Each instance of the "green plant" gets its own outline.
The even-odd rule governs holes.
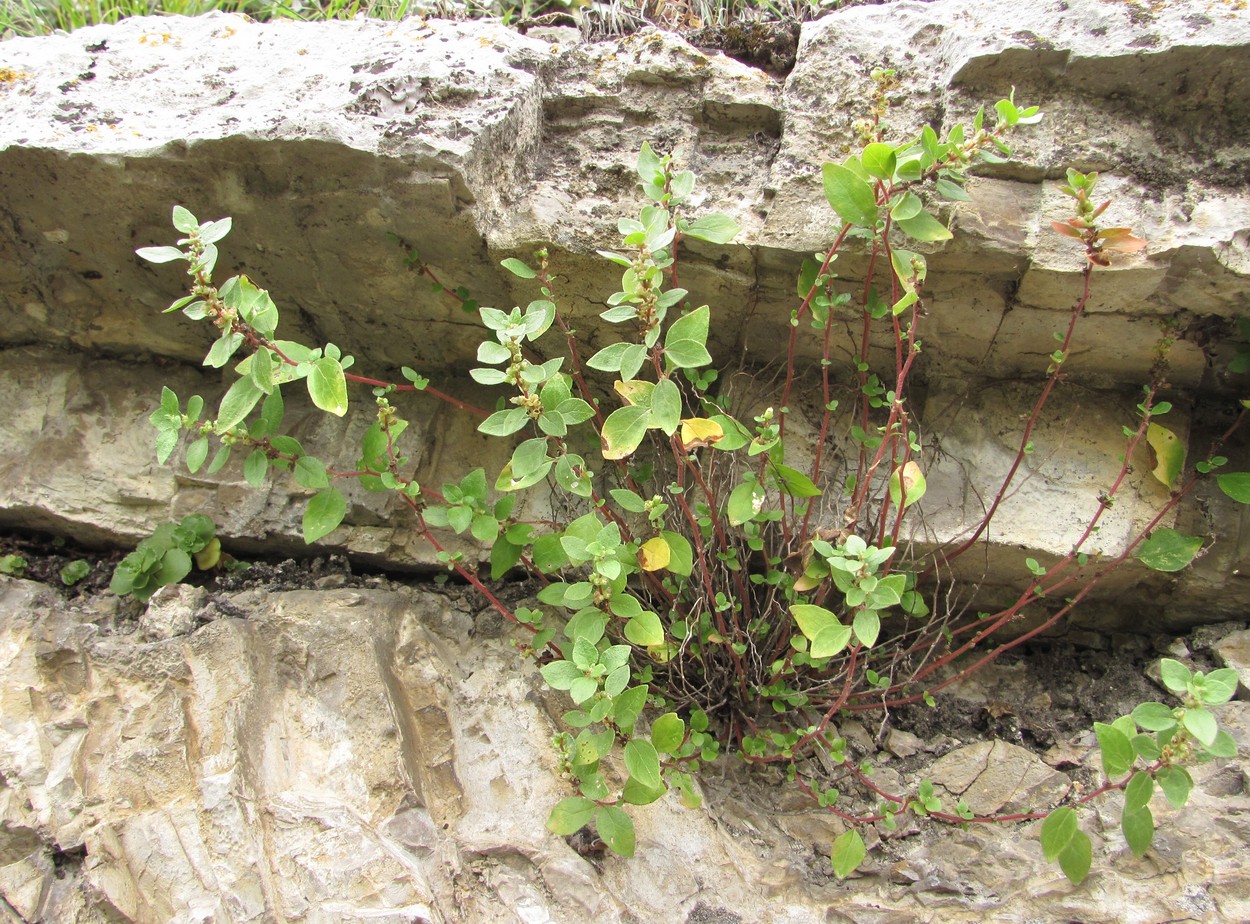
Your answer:
[[[25,558],[16,554],[6,554],[0,557],[0,574],[4,574],[16,577],[22,577],[28,564]]]
[[[59,575],[62,582],[65,586],[73,586],[79,583],[89,575],[91,568],[90,563],[80,558],[70,562],[60,569]]]
[[[1178,708],[1155,702],[1143,703],[1111,724],[1095,724],[1106,783],[1078,801],[1085,803],[1110,791],[1123,791],[1122,832],[1132,852],[1141,858],[1152,843],[1156,824],[1149,806],[1157,786],[1173,809],[1186,806],[1194,784],[1185,763],[1237,756],[1237,744],[1226,731],[1219,729],[1215,716],[1208,707],[1223,704],[1235,694],[1238,681],[1236,671],[1228,667],[1205,674],[1192,672],[1177,660],[1163,659],[1160,663],[1162,683],[1183,702]],[[1041,826],[1042,847],[1048,859],[1058,862],[1070,880],[1078,884],[1090,871],[1092,848],[1089,838],[1080,830],[1074,809],[1068,805],[1052,811]]]
[[[964,538],[925,556],[901,542],[925,495],[927,452],[909,400],[929,305],[926,258],[912,246],[951,239],[938,204],[969,199],[963,187],[972,164],[1008,156],[1007,133],[1042,117],[1008,97],[964,127],[892,142],[882,121],[893,73],[879,70],[877,95],[854,154],[822,168],[823,192],[837,219],[833,243],[802,265],[779,393],[772,405],[745,403],[713,364],[712,308],[690,305],[678,277],[683,240],[729,243],[739,228],[726,216],[687,214],[696,179],[644,143],[636,167],[647,205],[618,223],[621,247],[601,255],[621,268],[621,285],[600,317],[618,333],[589,357],[563,313],[546,251],[501,265],[537,290],[524,309],[476,308],[485,329],[471,377],[501,394],[495,410],[479,409],[431,386],[428,377],[406,366],[400,382],[360,375],[337,345],[310,346],[277,338],[278,310],[269,295],[244,275],[215,286],[211,278],[230,219],[202,223],[183,207],[173,209],[178,246],[140,248],[147,261],[188,263],[192,291],[168,307],[218,329],[204,363],[238,373],[211,418],[198,395],[183,406],[168,388],[153,419],[161,462],[187,437],[186,464],[216,470],[240,450],[246,479],[257,486],[276,468],[314,493],[302,520],[306,541],[315,542],[336,530],[348,509],[340,479],[399,496],[441,561],[528,635],[520,647],[538,659],[545,682],[572,700],[555,743],[572,792],[552,810],[547,827],[562,835],[592,824],[609,848],[628,857],[636,844],[628,807],[646,805],[673,789],[687,805],[698,804],[693,775],[727,749],[755,764],[776,764],[817,803],[850,823],[894,824],[900,812],[954,824],[1032,820],[1047,812],[977,817],[961,802],[948,811],[927,780],[913,793],[888,793],[873,784],[834,725],[835,718],[921,702],[1067,617],[1102,579],[1132,557],[1164,571],[1185,566],[1203,543],[1161,526],[1195,485],[1225,462],[1214,447],[1189,475],[1155,418],[1170,409],[1159,397],[1165,365],[1146,390],[1126,439],[1120,473],[1092,503],[1088,526],[1069,552],[1049,567],[1029,559],[1025,587],[1011,604],[971,620],[944,606],[936,575],[979,543],[1032,450],[1034,429],[1072,349],[1096,268],[1146,245],[1127,230],[1098,223],[1110,203],[1093,204],[1097,175],[1069,171],[1062,189],[1073,201],[1072,216],[1054,226],[1084,249],[1082,287],[1023,427],[1014,463],[1002,483],[989,488],[985,516]],[[394,402],[415,391],[475,415],[483,434],[513,441],[510,458],[492,482],[481,468],[439,488],[418,482],[402,446],[407,423]],[[354,466],[337,471],[282,432],[283,388],[301,381],[317,408],[346,415],[352,382],[372,389],[373,417]],[[1134,450],[1147,442],[1161,455],[1155,474],[1172,492],[1155,517],[1118,555],[1102,555],[1094,542],[1101,518],[1124,487]],[[1075,880],[1081,845],[1067,807],[1043,834],[1048,848]],[[520,567],[540,582],[536,606],[508,607],[487,584]],[[1173,789],[1192,729],[1163,740],[1148,776]],[[539,486],[573,516],[517,517],[517,494]],[[811,444],[799,444],[790,425],[800,387],[817,395]],[[833,871],[848,876],[867,852],[853,827],[833,845]],[[490,546],[489,574],[444,544],[448,530]],[[476,307],[464,290],[447,287],[410,247],[407,264],[460,306]],[[840,253],[852,247],[867,260],[863,281],[845,281],[833,271]],[[1127,781],[1099,791],[1125,790],[1140,845],[1144,784]],[[1037,627],[1005,640],[1002,630],[1029,606],[1046,610]],[[1218,475],[1225,493],[1245,501],[1250,474]],[[869,360],[873,336],[885,336],[892,360],[875,370]],[[839,367],[834,337],[850,329],[852,363]],[[820,359],[801,361],[800,337],[809,337]],[[1192,704],[1179,722],[1208,729]],[[832,464],[836,448],[845,448],[845,468]]]
[[[146,602],[160,587],[179,582],[191,572],[193,564],[203,570],[213,567],[220,558],[220,542],[214,535],[216,526],[210,518],[201,514],[192,514],[183,518],[179,524],[169,523],[161,525],[118,564],[109,587],[117,595],[131,594],[138,600]]]

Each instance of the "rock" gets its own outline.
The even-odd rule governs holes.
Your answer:
[[[891,729],[886,739],[886,749],[896,757],[905,758],[914,755],[925,748],[925,742],[917,736],[900,729]]]
[[[182,584],[173,584],[162,587],[152,596],[140,621],[140,630],[154,639],[168,639],[188,634],[195,628],[198,615],[207,598],[207,593],[203,588]]]
[[[10,218],[1,230],[0,347],[41,346],[128,357],[140,352],[179,364],[104,377],[75,357],[9,351],[2,366],[36,376],[20,387],[36,394],[5,427],[0,523],[136,540],[173,514],[208,511],[241,547],[299,549],[301,488],[290,484],[245,488],[237,466],[192,476],[152,466],[147,416],[163,381],[216,402],[222,378],[199,367],[205,334],[158,312],[182,292],[179,274],[137,259],[133,247],[169,241],[168,210],[180,200],[203,218],[234,215],[221,266],[244,269],[274,293],[285,336],[340,344],[381,374],[405,364],[445,379],[448,390],[486,407],[496,400],[464,376],[481,333],[447,297],[414,285],[390,236],[401,237],[452,286],[466,281],[481,304],[526,304],[537,291],[498,265],[543,243],[561,279],[559,301],[592,350],[605,340],[596,306],[617,286],[618,268],[594,255],[639,206],[632,162],[647,138],[702,176],[690,207],[727,212],[743,229],[731,245],[689,241],[681,283],[718,311],[712,352],[760,367],[778,361],[798,263],[827,239],[831,216],[820,190],[820,164],[843,157],[875,91],[866,61],[896,70],[888,121],[897,132],[948,128],[1015,86],[1044,97],[1047,118],[1021,135],[1007,163],[987,166],[969,185],[970,202],[951,209],[952,242],[928,248],[930,313],[922,357],[929,398],[918,407],[933,456],[920,550],[968,533],[1011,458],[1036,390],[1016,381],[1040,375],[1080,283],[1081,258],[1048,228],[1064,198],[1045,182],[1071,165],[1101,170],[1121,221],[1138,226],[1152,241],[1148,254],[1124,257],[1098,283],[1064,375],[1086,387],[1134,393],[1159,358],[1161,318],[1169,318],[1168,381],[1201,394],[1236,387],[1209,370],[1232,351],[1230,318],[1242,310],[1250,200],[1231,155],[1213,170],[1209,152],[1239,144],[1243,97],[1220,75],[1238,72],[1250,35],[1245,17],[1162,10],[1144,19],[1095,0],[1073,0],[1063,10],[1022,12],[1005,31],[997,0],[956,0],[936,5],[854,6],[804,26],[787,81],[654,29],[600,43],[554,44],[486,22],[255,23],[240,16],[162,17],[6,43],[8,120],[0,125],[0,201]],[[1036,435],[1037,450],[971,572],[988,605],[1018,593],[1021,551],[1045,563],[1070,549],[1114,477],[1134,399],[1062,391]],[[1250,602],[1239,509],[1215,490],[1178,514],[1222,538],[1185,575],[1165,579],[1129,565],[1102,593],[1127,604],[1116,623],[1137,618],[1139,601],[1184,600],[1158,621],[1183,628],[1196,612],[1235,614]],[[389,497],[353,494],[346,527],[329,541],[373,566],[427,567],[437,564]],[[421,477],[439,485],[471,457],[496,472],[504,460],[467,419],[425,403],[405,408]],[[1115,556],[1167,498],[1142,450],[1123,496],[1104,516],[1093,552]],[[368,416],[337,422],[294,401],[290,413],[300,438],[340,449],[349,468]],[[1173,414],[1182,437],[1205,447],[1205,405],[1175,398]],[[837,266],[850,286],[865,269],[853,246]],[[119,221],[84,222],[80,190],[90,190],[93,212]],[[834,357],[840,374],[849,370],[851,347]],[[480,558],[473,543],[452,543],[452,550]]]
[[[988,909],[1008,918],[1107,920],[1131,907],[1160,918],[1207,898],[1235,920],[1245,916],[1250,883],[1241,862],[1246,796],[1227,787],[1235,764],[1211,765],[1185,811],[1177,812],[1155,800],[1160,836],[1146,860],[1132,860],[1118,835],[1118,810],[1110,802],[1082,814],[1090,834],[1104,816],[1109,830],[1096,844],[1094,885],[1073,889],[1043,857],[1033,829],[1007,825],[949,829],[903,815],[898,838],[863,831],[871,856],[851,885],[835,881],[827,853],[842,824],[786,787],[780,775],[757,775],[731,759],[704,773],[706,808],[689,812],[668,797],[635,813],[639,847],[635,859],[581,855],[543,828],[546,812],[568,789],[553,775],[552,719],[537,693],[537,678],[504,639],[470,638],[465,615],[449,597],[409,590],[249,591],[221,597],[224,616],[187,634],[148,643],[140,634],[103,634],[52,591],[21,580],[0,581],[0,896],[25,919],[87,924],[289,918],[359,922],[393,919],[453,922],[691,920],[724,911],[752,924],[800,924],[834,901],[845,920],[928,920],[980,921]],[[1066,790],[1067,780],[1012,744],[982,741],[905,776],[883,767],[873,780],[891,791],[910,792],[926,777],[983,812],[1053,804]],[[1250,707],[1240,701],[1221,708],[1220,719],[1244,744]]]
[[[984,815],[1034,810],[1037,806],[1048,806],[1059,802],[1071,786],[1071,781],[1064,775],[1053,770],[1025,748],[1002,741],[985,741],[965,746],[938,759],[932,767],[931,778],[935,784],[944,788],[954,800],[962,799],[974,813]]]
[[[1239,682],[1237,694],[1240,699],[1250,698],[1250,630],[1243,629],[1230,634],[1215,644],[1213,650],[1221,666],[1234,669],[1237,673]]]

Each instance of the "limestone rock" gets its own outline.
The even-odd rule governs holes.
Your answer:
[[[1243,629],[1229,634],[1212,647],[1222,667],[1236,669],[1238,676],[1238,698],[1243,699],[1250,698],[1250,630]]]
[[[731,759],[704,774],[706,809],[689,812],[669,797],[635,812],[639,846],[635,859],[581,855],[542,825],[551,804],[568,793],[553,773],[553,720],[536,691],[537,678],[504,640],[481,639],[461,598],[406,590],[245,591],[217,599],[226,615],[179,637],[148,642],[139,634],[108,634],[46,587],[0,577],[0,897],[25,920],[87,924],[216,920],[518,922],[739,920],[745,924],[801,924],[831,905],[844,920],[978,921],[991,914],[1013,919],[1148,920],[1211,906],[1233,921],[1250,911],[1250,882],[1240,858],[1246,831],[1246,796],[1221,781],[1241,779],[1236,762],[1217,762],[1200,774],[1191,805],[1179,813],[1157,803],[1160,835],[1146,859],[1134,860],[1118,837],[1118,811],[1100,805],[1083,822],[1095,840],[1095,875],[1078,889],[1042,859],[1035,832],[1026,827],[977,825],[966,831],[919,824],[902,840],[867,838],[873,852],[862,876],[842,883],[832,877],[826,850],[839,825],[774,779],[759,778]],[[878,782],[906,791],[927,776],[985,811],[1059,799],[1067,780],[1021,749],[999,741],[968,746],[907,777],[880,774]],[[1245,748],[1250,715],[1240,701],[1221,708],[1220,720]]]
[[[959,748],[936,761],[932,769],[932,782],[944,788],[956,799],[962,799],[974,813],[983,815],[1033,810],[1033,806],[1051,804],[1060,800],[1071,784],[1067,777],[1053,770],[1033,754],[1020,746],[1001,741],[985,741]]]

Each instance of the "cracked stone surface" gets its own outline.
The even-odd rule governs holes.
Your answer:
[[[581,854],[542,826],[550,806],[565,794],[548,741],[566,704],[548,692],[470,597],[395,588],[216,593],[198,607],[195,629],[155,640],[89,599],[71,603],[37,584],[0,576],[0,895],[12,920],[66,924],[189,924],[194,921],[422,922],[739,921],[748,924],[802,924],[827,911],[830,920],[916,922],[1002,920],[1154,921],[1184,913],[1203,921],[1244,920],[1250,912],[1250,872],[1243,859],[1250,809],[1242,770],[1250,741],[1250,707],[1239,701],[1217,708],[1220,721],[1240,744],[1239,758],[1194,767],[1195,797],[1182,812],[1154,800],[1159,831],[1154,847],[1138,861],[1124,847],[1116,804],[1100,801],[1081,815],[1094,842],[1094,875],[1074,888],[1042,856],[1035,825],[952,829],[911,823],[894,832],[864,830],[871,852],[862,870],[846,882],[832,876],[827,851],[843,826],[773,774],[750,774],[732,760],[703,775],[705,808],[685,811],[672,796],[635,812],[639,849],[633,860]],[[1061,799],[1071,781],[1016,744],[989,740],[957,748],[934,762],[880,766],[875,780],[906,793],[926,777],[983,812],[1025,810]]]
[[[1001,741],[986,741],[967,746],[944,756],[934,763],[932,770],[933,783],[942,787],[956,800],[961,799],[977,814],[1007,813],[1028,810],[1032,805],[1059,802],[1071,786],[1070,779],[1052,769],[1030,751],[1017,745]]]

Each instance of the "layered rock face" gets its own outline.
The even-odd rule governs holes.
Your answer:
[[[0,605],[0,920],[55,924],[202,922],[688,922],[933,921],[1014,920],[1112,922],[1161,920],[1234,921],[1250,916],[1250,879],[1244,867],[1248,803],[1240,764],[1222,761],[1195,769],[1195,800],[1181,813],[1156,805],[1161,830],[1148,856],[1134,860],[1120,838],[1118,808],[1087,811],[1083,825],[1095,839],[1095,875],[1075,889],[1043,858],[1035,827],[980,825],[966,831],[904,824],[887,842],[866,831],[873,852],[860,877],[840,883],[830,871],[828,853],[841,824],[780,780],[748,775],[730,761],[703,775],[704,809],[685,810],[671,797],[634,812],[639,852],[629,861],[578,849],[543,828],[549,807],[566,795],[549,742],[563,708],[473,598],[384,587],[206,595],[188,588],[157,594],[141,627],[122,625],[104,602],[71,606],[39,584],[3,579]],[[923,777],[980,812],[1012,812],[1061,799],[1073,782],[1023,747],[1004,741],[967,744],[943,735],[926,741],[896,731],[875,758],[879,785],[909,792]],[[967,700],[1029,697],[1012,666],[956,694]],[[1250,710],[1237,701],[1221,708],[1219,717],[1244,746],[1250,741]],[[860,754],[875,750],[871,730],[850,719],[838,725]],[[1050,763],[1098,760],[1091,734]]]
[[[208,476],[155,465],[148,417],[163,385],[216,400],[227,382],[199,365],[210,334],[160,310],[183,292],[179,270],[140,262],[134,248],[171,242],[170,205],[180,202],[203,219],[233,215],[220,273],[248,272],[275,297],[286,337],[334,342],[383,374],[411,365],[456,394],[492,403],[467,377],[481,325],[404,269],[393,234],[485,305],[526,304],[537,292],[499,268],[499,259],[548,248],[562,304],[592,350],[607,341],[597,316],[620,271],[594,254],[640,204],[632,164],[644,139],[700,174],[696,207],[731,214],[744,229],[731,245],[688,242],[681,283],[714,309],[713,353],[753,374],[781,358],[801,259],[827,245],[834,217],[820,191],[820,164],[843,157],[874,96],[871,68],[897,71],[889,120],[903,136],[931,123],[939,132],[1010,92],[1045,111],[1043,123],[1016,134],[1011,159],[982,169],[949,219],[955,239],[931,248],[920,418],[931,439],[924,544],[957,536],[983,514],[986,488],[1008,467],[1054,340],[1080,290],[1081,255],[1048,227],[1067,212],[1055,184],[1068,167],[1100,171],[1116,224],[1132,225],[1150,246],[1101,272],[1060,392],[1038,432],[1030,476],[1004,507],[979,559],[986,585],[1018,581],[1024,557],[1064,554],[1120,466],[1121,434],[1165,346],[1173,425],[1199,457],[1245,385],[1221,371],[1234,350],[1234,318],[1250,309],[1250,18],[1230,3],[1069,1],[1027,6],[987,0],[906,1],[843,10],[803,27],[794,70],[782,79],[654,29],[594,44],[523,37],[496,24],[429,21],[259,25],[237,16],[147,19],[0,46],[0,391],[13,397],[0,423],[0,526],[47,529],[101,545],[132,544],[159,523],[193,511],[212,515],[227,545],[242,554],[300,554],[301,490],[291,482],[251,490],[235,465]],[[826,815],[756,806],[728,780],[699,813],[662,802],[640,814],[639,859],[583,859],[541,825],[560,795],[547,746],[558,711],[507,645],[447,598],[390,590],[257,594],[193,601],[181,630],[112,626],[110,612],[70,608],[29,584],[6,582],[0,637],[0,915],[27,921],[864,921],[890,907],[898,921],[1250,919],[1250,891],[1234,847],[1248,838],[1239,815],[1207,829],[1211,801],[1172,819],[1157,852],[1135,861],[1115,836],[1098,845],[1106,872],[1078,891],[1041,862],[1036,838],[1014,829],[976,830],[898,850],[866,880],[837,885],[819,855],[839,832]],[[1103,620],[1186,627],[1246,611],[1244,516],[1212,490],[1181,510],[1178,526],[1215,538],[1193,569],[1169,580],[1129,570]],[[443,406],[406,407],[419,479],[434,484],[459,478],[467,460],[497,472],[509,454]],[[371,566],[417,570],[434,563],[394,500],[360,493],[330,544]],[[1054,796],[1056,782],[1035,758],[997,750],[945,767],[952,794],[973,787],[989,763],[1020,769],[985,798],[1000,805]],[[1115,555],[1167,497],[1144,447],[1129,488],[1105,522],[1101,550]],[[291,400],[287,418],[304,444],[335,447],[324,460],[350,469],[367,419],[337,421]],[[1209,767],[1208,780],[1236,811],[1242,782],[1237,767]],[[837,265],[851,284],[867,269],[853,249]],[[1224,717],[1244,747],[1246,720],[1237,702]],[[1233,444],[1230,468],[1250,470],[1250,452]]]
[[[136,539],[167,512],[204,511],[247,550],[298,548],[287,486],[261,495],[242,490],[238,470],[190,478],[159,470],[144,446],[151,436],[141,417],[166,381],[215,399],[221,379],[195,371],[208,333],[158,312],[181,292],[177,269],[140,262],[133,248],[171,240],[169,205],[181,202],[201,217],[234,216],[221,271],[247,271],[274,294],[286,337],[336,343],[382,375],[406,364],[490,405],[463,375],[482,333],[475,319],[404,271],[392,234],[410,243],[449,285],[465,285],[483,305],[525,304],[538,293],[498,265],[546,245],[560,285],[558,300],[593,351],[605,335],[596,316],[620,271],[593,253],[615,242],[615,221],[639,207],[632,162],[645,139],[701,176],[693,207],[730,213],[744,229],[731,246],[688,241],[681,283],[713,308],[717,359],[757,371],[782,358],[797,268],[804,256],[827,245],[833,216],[820,191],[820,164],[843,157],[873,98],[872,68],[897,70],[888,119],[902,138],[928,123],[943,131],[1009,91],[1043,108],[1044,122],[1016,134],[1014,157],[983,168],[949,218],[955,239],[928,249],[930,310],[922,337],[925,400],[916,407],[932,453],[923,543],[941,542],[970,528],[1011,459],[1038,380],[1080,288],[1081,254],[1049,227],[1067,208],[1055,182],[1069,166],[1102,171],[1116,222],[1133,226],[1151,245],[1100,273],[1067,370],[1071,387],[1054,403],[1028,479],[1001,513],[976,580],[1011,583],[1019,576],[1020,550],[1040,558],[1068,551],[1119,466],[1121,426],[1132,421],[1138,390],[1165,351],[1176,410],[1170,422],[1202,454],[1228,403],[1207,397],[1237,387],[1222,373],[1234,316],[1245,309],[1250,198],[1245,190],[1247,18],[1223,5],[1162,4],[1155,12],[1093,0],[1013,11],[1009,30],[994,0],[854,7],[803,27],[796,66],[784,80],[655,30],[595,44],[555,45],[490,24],[429,21],[260,25],[229,17],[127,21],[115,28],[7,43],[0,163],[3,331],[5,386],[38,396],[5,422],[0,514],[10,524],[74,529],[87,537]],[[1232,612],[1246,603],[1240,516],[1214,491],[1183,514],[1184,526],[1219,538],[1174,598]],[[505,457],[463,421],[429,404],[415,406],[421,479],[435,484],[458,473],[461,457],[502,465]],[[430,557],[397,523],[399,509],[361,494],[334,542],[385,566],[418,566]],[[1167,498],[1143,446],[1131,489],[1106,516],[1100,550],[1115,555]],[[307,416],[295,429],[353,460],[359,433]],[[837,266],[850,285],[866,268],[852,250]],[[1177,586],[1151,579],[1142,598],[1157,603]],[[851,340],[834,355],[850,363]]]

